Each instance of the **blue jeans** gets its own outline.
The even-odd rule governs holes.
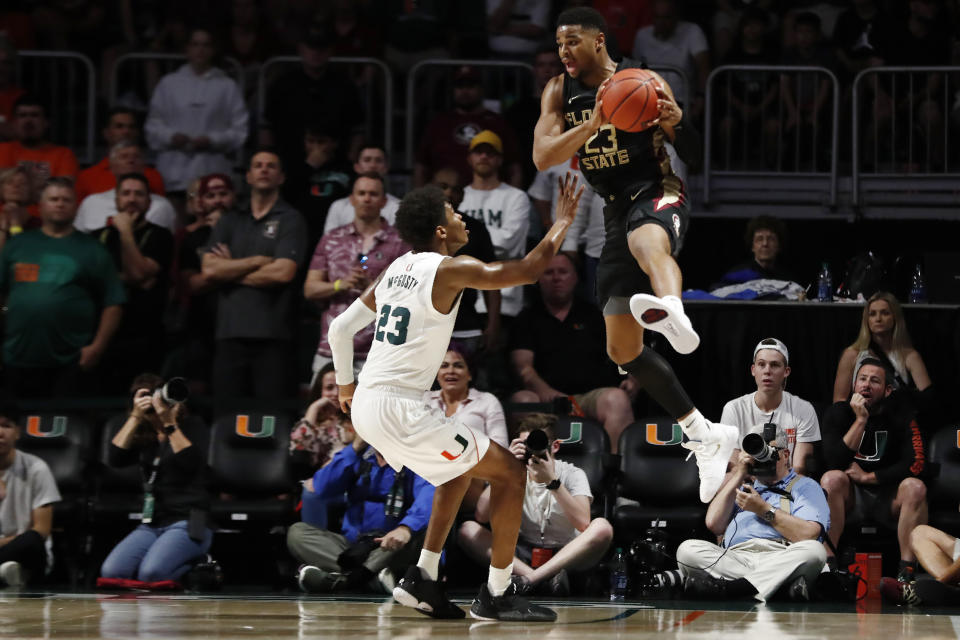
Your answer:
[[[187,532],[187,520],[181,520],[165,527],[158,527],[142,524],[124,538],[110,553],[101,567],[101,576],[107,578],[134,579],[146,582],[169,580],[177,580],[191,568],[209,549],[212,542],[213,530],[206,527],[202,542],[192,541]]]

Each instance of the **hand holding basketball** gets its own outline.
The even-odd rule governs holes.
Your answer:
[[[683,115],[683,111],[676,102],[663,88],[658,82],[657,87],[659,117],[654,122],[654,124],[673,126],[677,125],[682,119]]]
[[[617,72],[602,85],[598,98],[596,111],[602,111],[606,119],[618,129],[630,132],[642,131],[656,124],[661,117],[659,102],[663,97],[658,90],[658,80],[654,74],[645,69],[629,68]]]
[[[609,123],[609,119],[605,112],[603,105],[603,96],[612,78],[608,78],[602,82],[598,88],[595,100],[595,105],[590,119],[587,123],[591,131],[596,132],[603,126]]]

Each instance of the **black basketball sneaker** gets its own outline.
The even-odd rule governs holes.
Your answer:
[[[478,595],[472,604],[470,609],[472,617],[483,620],[515,621],[522,622],[554,622],[558,616],[551,609],[530,603],[527,599],[518,594],[518,584],[513,581],[502,596],[492,596],[486,583],[483,584]]]
[[[424,577],[420,568],[414,565],[409,568],[404,576],[393,590],[393,598],[399,603],[434,618],[445,619],[460,619],[465,617],[465,612],[448,599],[443,588],[440,583]]]

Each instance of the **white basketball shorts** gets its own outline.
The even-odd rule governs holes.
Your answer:
[[[448,418],[439,410],[428,407],[423,400],[423,392],[402,387],[380,386],[368,388],[361,385],[356,388],[352,404],[352,417],[353,427],[363,440],[374,447],[395,470],[406,467],[432,484],[438,486],[465,473],[478,464],[489,448],[490,440],[486,434],[472,430],[454,418]]]

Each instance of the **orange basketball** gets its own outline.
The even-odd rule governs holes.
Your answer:
[[[601,94],[603,115],[618,129],[631,132],[638,132],[647,129],[659,114],[656,80],[652,73],[645,69],[632,68],[622,70],[614,74]]]

